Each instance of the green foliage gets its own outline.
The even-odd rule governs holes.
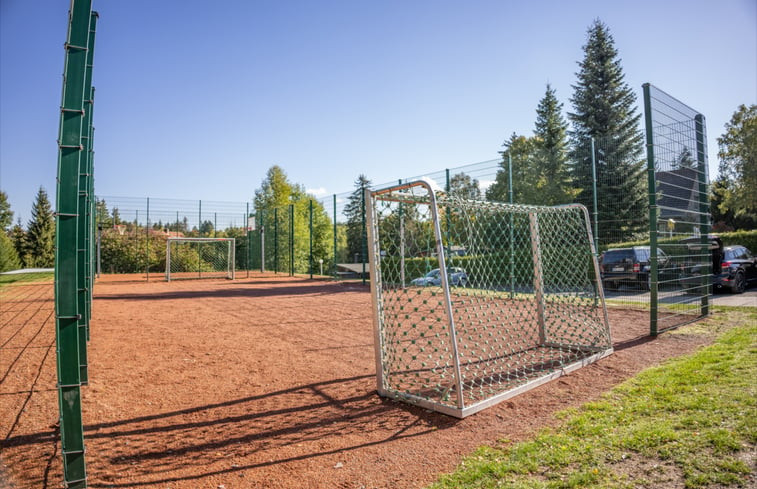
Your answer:
[[[719,176],[721,184],[722,201],[719,208],[723,212],[732,211],[735,216],[748,215],[753,219],[757,218],[757,105],[752,104],[748,107],[741,104],[733,114],[731,119],[725,126],[726,131],[718,140],[719,150],[718,155],[720,159]]]
[[[555,90],[547,83],[545,95],[540,101],[536,111],[537,115],[534,133],[536,139],[534,163],[536,167],[537,179],[533,184],[542,196],[540,204],[545,205],[555,205],[568,203],[572,201],[575,194],[572,188],[571,178],[568,163],[568,148],[567,131],[568,125],[562,114],[563,105],[557,99]]]
[[[16,252],[16,254],[20,262],[20,267],[26,268],[26,265],[24,261],[24,257],[26,253],[26,233],[21,224],[20,217],[17,222],[10,230],[8,235]]]
[[[513,133],[508,141],[504,143],[506,150],[502,153],[503,159],[500,164],[501,168],[496,174],[495,181],[486,191],[487,200],[503,202],[509,202],[509,157],[512,162],[512,174],[513,202],[525,204],[540,204],[541,196],[534,183],[539,180],[538,171],[534,161],[537,145],[537,139],[518,135]]]
[[[55,260],[55,222],[49,199],[44,188],[40,187],[31,211],[32,217],[27,226],[25,253],[23,257],[24,264],[28,267],[53,267]]]
[[[585,404],[582,408],[558,414],[564,421],[560,427],[543,431],[531,440],[513,444],[503,441],[502,447],[482,447],[464,461],[455,473],[443,476],[431,488],[600,488],[621,489],[641,483],[645,487],[655,487],[662,484],[696,488],[748,485],[754,469],[746,461],[754,450],[757,437],[757,392],[753,380],[757,374],[757,351],[753,344],[757,329],[757,313],[731,310],[718,321],[735,327],[722,336],[715,344],[696,353],[648,370],[614,389],[597,401]],[[675,467],[671,481],[671,471],[654,470],[665,465]],[[717,327],[715,319],[703,323],[709,329]]]
[[[0,272],[3,272],[11,270],[15,270],[21,268],[21,263],[12,241],[3,229],[0,229]]]
[[[302,185],[290,183],[283,169],[275,165],[269,169],[259,189],[255,191],[254,202],[258,226],[264,232],[266,263],[267,270],[290,271],[290,262],[294,264],[293,273],[307,273],[318,268],[318,259],[324,259],[324,271],[332,268],[333,231],[331,221],[322,205],[307,194]],[[313,264],[310,263],[310,206],[313,201]],[[259,252],[260,230],[255,233],[256,248]],[[259,267],[259,258],[252,263]]]
[[[757,253],[757,230],[749,230],[747,231],[741,231],[717,233],[721,240],[724,246],[735,245],[741,245],[745,246],[754,253]],[[612,243],[600,246],[600,251],[612,248],[629,248],[635,246],[649,246],[649,240],[635,240],[622,242]],[[675,237],[671,238],[665,238],[657,240],[659,245],[664,246],[664,250],[669,254],[686,254],[685,247],[678,250],[672,247],[676,242],[680,241],[681,237]]]
[[[449,195],[464,199],[473,200],[481,200],[482,196],[478,180],[462,172],[454,175],[450,178],[450,183],[448,191]]]
[[[0,231],[7,231],[11,226],[13,222],[13,213],[9,202],[7,193],[3,191],[0,191]]]
[[[636,99],[634,93],[625,80],[614,41],[606,25],[597,19],[588,29],[588,39],[584,47],[584,58],[579,64],[578,78],[571,101],[575,112],[567,114],[574,127],[570,134],[573,145],[571,170],[574,184],[579,190],[575,200],[591,209],[593,200],[591,139],[594,138],[596,145],[595,155],[599,211],[599,236],[622,240],[631,238],[645,229],[648,221],[646,209],[647,199],[643,138],[640,129],[640,115],[635,107]]]
[[[355,261],[355,257],[364,262],[367,261],[367,247],[364,245],[367,238],[364,223],[365,214],[364,199],[364,189],[371,186],[371,182],[365,175],[360,174],[354,183],[355,189],[349,198],[344,210],[344,214],[347,220],[346,234],[347,240],[347,260],[351,262]]]

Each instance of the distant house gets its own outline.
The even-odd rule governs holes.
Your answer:
[[[678,222],[699,223],[699,180],[700,176],[697,170],[687,167],[682,167],[671,171],[660,172],[656,174],[657,195],[658,194],[657,204],[660,211],[659,220],[667,220],[671,219]]]

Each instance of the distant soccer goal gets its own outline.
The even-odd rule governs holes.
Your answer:
[[[467,200],[434,192],[432,182],[422,180],[366,193],[368,218],[371,285],[374,309],[378,393],[458,417],[467,416],[609,354],[613,350],[598,267],[586,209],[579,205],[542,207]]]
[[[235,238],[168,238],[166,246],[166,280],[209,278],[220,278],[235,279]]]

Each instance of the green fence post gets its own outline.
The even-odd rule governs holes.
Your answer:
[[[246,265],[246,277],[249,278],[250,267],[251,263],[251,257],[252,235],[252,231],[249,225],[249,218],[251,217],[249,211],[249,201],[246,204],[246,219],[245,224],[247,232],[247,242]]]
[[[146,239],[146,279],[149,283],[149,276],[150,258],[149,254],[150,244],[150,229],[149,200],[149,196],[146,199],[146,235],[145,233]]]
[[[78,323],[80,375],[80,382],[83,386],[88,384],[87,351],[87,344],[89,332],[90,304],[90,279],[89,272],[90,222],[89,217],[91,172],[90,167],[90,130],[92,123],[92,68],[96,22],[97,13],[90,12],[84,81],[84,93],[86,97],[83,101],[83,115],[81,137],[82,151],[80,155],[79,170],[78,215],[77,248],[78,287],[77,294],[79,317]]]
[[[278,234],[278,206],[274,210],[274,272],[278,274],[279,268],[279,262],[278,249],[279,245]]]
[[[82,140],[84,113],[85,80],[91,9],[91,0],[72,0],[65,49],[65,58],[59,136],[56,218],[55,295],[57,370],[61,441],[64,478],[67,487],[74,489],[85,488],[87,484],[81,407],[80,346],[78,321],[83,311],[79,310],[78,255],[78,222],[84,209],[79,208],[80,165],[85,156]]]
[[[593,204],[593,218],[594,224],[593,228],[594,234],[595,250],[598,254],[599,247],[598,238],[598,210],[597,187],[597,176],[596,161],[595,140],[592,136],[591,141],[591,153],[592,175]]]
[[[515,275],[514,252],[514,220],[513,213],[510,213],[510,257],[509,261],[510,267],[510,283],[511,287],[510,296],[511,300],[514,296],[515,286]],[[512,159],[511,154],[508,150],[508,195],[510,204],[514,204],[512,174]]]
[[[338,280],[337,257],[337,248],[338,244],[337,229],[337,197],[335,193],[333,196],[333,258],[334,266],[333,270],[334,280]]]
[[[361,207],[362,235],[361,257],[362,267],[362,284],[365,285],[366,283],[366,268],[367,240],[366,215],[365,189],[365,185],[361,183]]]
[[[290,256],[289,265],[289,275],[294,276],[294,218],[294,204],[289,204],[289,214],[290,220],[289,239],[289,258]]]
[[[711,279],[713,262],[711,256],[709,235],[710,231],[710,210],[705,151],[705,141],[704,118],[702,114],[695,115],[695,134],[696,138],[699,188],[700,233],[704,259],[707,264],[703,271],[707,271],[709,273],[701,273],[702,287],[701,307],[700,312],[701,316],[705,316],[709,314],[709,297],[711,293]]]
[[[657,210],[654,149],[654,141],[652,119],[650,84],[645,82],[643,89],[645,121],[648,187],[649,222],[650,242],[650,336],[657,336],[658,332],[658,284],[657,227]]]
[[[309,253],[310,275],[310,279],[313,279],[313,269],[314,265],[313,254],[313,202],[312,198],[309,202]]]

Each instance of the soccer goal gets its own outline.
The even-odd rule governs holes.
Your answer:
[[[379,394],[415,404],[456,417],[465,417],[612,353],[612,345],[597,261],[586,209],[580,205],[545,207],[465,200],[434,191],[433,182],[422,180],[366,193],[376,354],[377,384]]]
[[[166,245],[166,280],[206,278],[220,278],[235,279],[235,238],[168,238]]]

